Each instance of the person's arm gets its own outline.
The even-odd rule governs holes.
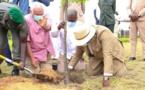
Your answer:
[[[42,20],[41,18],[38,22],[41,27],[45,30],[49,30],[50,31],[51,30],[52,22],[52,21],[49,15],[48,14],[44,16]]]
[[[139,17],[141,17],[145,15],[145,6],[138,14]]]
[[[72,70],[80,59],[82,58],[84,51],[84,47],[78,46],[76,48],[76,52],[75,53],[70,61],[68,67],[70,72],[70,68]]]
[[[26,22],[24,22],[24,23],[20,28],[19,33],[20,37],[20,41],[21,47],[20,46],[21,51],[20,49],[21,53],[21,56],[20,54],[21,58],[20,56],[21,60],[21,61],[24,65],[26,54],[26,45],[27,41],[28,31],[29,30],[28,26]]]
[[[109,78],[109,77],[113,75],[113,68],[112,70],[113,64],[113,58],[112,51],[113,47],[112,38],[113,37],[112,34],[110,34],[107,30],[103,32],[99,38],[100,41],[102,45],[103,54],[104,60],[103,59],[104,63],[104,67],[103,82],[103,86],[106,87],[110,85]]]
[[[65,25],[65,22],[63,21],[61,22],[60,22],[56,29],[56,31],[52,31],[51,34],[52,37],[57,38],[61,31],[59,30],[64,29]]]
[[[30,61],[32,65],[34,68],[37,67],[37,62],[34,57],[31,49],[30,41],[27,41],[27,54],[30,59]]]
[[[131,8],[132,4],[132,0],[129,0],[129,5],[128,3],[127,9],[128,17],[130,17],[131,13],[132,15]]]

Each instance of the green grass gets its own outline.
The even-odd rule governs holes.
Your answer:
[[[128,43],[129,42],[129,38],[120,38],[120,40],[124,43]]]
[[[145,90],[145,62],[141,60],[143,59],[142,54],[142,48],[140,40],[138,40],[136,56],[137,60],[131,62],[127,62],[126,64],[128,71],[127,75],[124,77],[115,77],[115,76],[110,78],[111,84],[109,88],[103,88],[102,85],[102,76],[88,76],[86,72],[80,72],[77,74],[83,75],[86,81],[82,84],[72,84],[72,83],[67,86],[63,83],[61,83],[57,85],[49,83],[44,83],[41,85],[46,86],[51,86],[54,88],[51,90]],[[130,56],[130,46],[129,39],[127,38],[121,38],[121,41],[123,41],[125,51],[126,57],[125,55],[125,60],[127,60]],[[2,68],[3,74],[0,75],[0,78],[10,76],[11,74],[12,67],[7,66],[5,62],[4,62],[1,67]],[[22,71],[21,75],[24,76]],[[23,90],[22,88],[21,90]]]

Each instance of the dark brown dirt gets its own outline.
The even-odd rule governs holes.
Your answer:
[[[45,81],[49,81],[54,83],[58,83],[58,81],[59,81],[61,77],[52,69],[48,68],[49,69],[41,70],[40,73],[36,74],[34,74],[34,77],[40,80]]]
[[[70,78],[70,83],[74,83],[81,84],[84,82],[85,82],[85,80],[82,75],[80,75],[72,74]],[[65,78],[65,76],[63,81],[66,82]]]

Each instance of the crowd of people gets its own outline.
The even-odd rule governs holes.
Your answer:
[[[85,2],[82,1],[78,2],[73,2],[69,1],[68,3],[67,18],[66,16],[67,22],[65,22],[65,13],[64,0],[56,1],[60,3],[59,13],[58,17],[53,17],[59,19],[55,21],[51,16],[51,11],[56,12],[52,10],[47,11],[47,7],[51,6],[52,2],[54,5],[55,0],[12,0],[12,3],[4,2],[0,2],[0,54],[5,56],[20,64],[21,67],[13,66],[12,75],[15,76],[20,76],[19,69],[25,66],[29,68],[35,73],[39,73],[41,69],[53,68],[52,63],[52,57],[58,58],[57,69],[57,73],[65,73],[64,66],[64,52],[65,54],[64,47],[64,41],[65,37],[64,36],[66,27],[67,27],[66,34],[67,34],[66,41],[66,46],[67,44],[66,50],[67,56],[66,56],[68,63],[68,69],[69,77],[71,77],[71,71],[81,71],[86,70],[89,75],[98,75],[103,74],[103,81],[102,83],[103,87],[107,87],[110,85],[109,78],[112,76],[123,76],[127,74],[127,70],[124,58],[125,58],[124,48],[122,43],[114,34],[114,27],[116,23],[115,14],[118,15],[118,13],[116,10],[116,0],[98,0],[98,4],[100,11],[100,18],[98,19],[95,14],[98,11],[94,10],[94,14],[95,24],[90,25],[86,24],[84,17],[85,9]],[[131,56],[128,61],[136,60],[136,55],[137,35],[138,31],[139,31],[143,49],[143,61],[145,61],[145,42],[144,38],[145,34],[145,0],[130,0],[127,8],[128,14],[129,19],[130,17],[130,34],[131,52]],[[12,54],[9,47],[7,35],[9,29],[12,35]],[[86,66],[84,55],[85,52],[88,57],[88,65]],[[58,42],[53,42],[54,38],[58,38]],[[27,72],[25,72],[26,75],[31,77],[31,75]],[[1,64],[3,60],[0,60],[0,64]],[[0,75],[2,72],[0,67],[0,69]],[[12,65],[9,62],[8,65]]]

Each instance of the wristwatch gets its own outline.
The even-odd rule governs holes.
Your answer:
[[[138,12],[138,17],[142,17],[141,16]]]

